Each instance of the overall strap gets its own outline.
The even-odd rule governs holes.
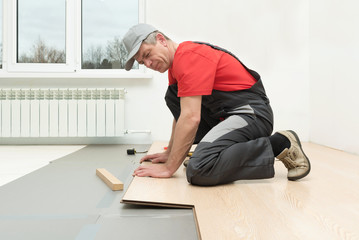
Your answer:
[[[247,71],[258,81],[260,79],[260,75],[257,72],[246,67],[234,54],[227,50],[223,48],[213,45],[209,43],[197,41],[194,41],[194,43],[207,45],[208,46],[212,47],[214,49],[219,50],[226,53],[230,55],[240,62]]]

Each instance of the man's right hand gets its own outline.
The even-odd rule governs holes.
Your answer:
[[[148,161],[148,160],[152,162],[153,163],[164,163],[168,160],[169,154],[166,150],[166,152],[159,153],[147,155],[143,157],[140,161],[141,164],[144,161]]]

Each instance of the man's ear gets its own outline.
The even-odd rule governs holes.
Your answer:
[[[159,32],[156,36],[156,38],[157,42],[158,42],[164,46],[167,47],[167,41],[165,37],[160,33]]]

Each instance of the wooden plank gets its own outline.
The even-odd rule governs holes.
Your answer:
[[[188,184],[185,175],[185,169],[182,165],[172,178],[163,179],[135,177],[123,198],[122,202],[166,206],[194,206],[194,209],[202,239],[306,239],[359,239],[359,230],[357,226],[359,219],[359,157],[351,154],[310,143],[303,143],[303,147],[311,161],[312,171],[307,177],[299,181],[287,181],[287,170],[281,162],[275,161],[275,177],[271,179],[255,180],[243,180],[224,185],[212,187],[199,187]],[[162,151],[165,143],[154,143],[148,153]]]
[[[123,183],[114,176],[109,172],[105,169],[103,168],[100,168],[96,169],[96,175],[101,179],[109,186],[111,190],[115,191],[119,190],[123,190]]]

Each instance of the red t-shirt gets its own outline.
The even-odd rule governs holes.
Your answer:
[[[178,85],[178,97],[202,95],[211,95],[213,89],[223,91],[234,91],[248,89],[256,82],[256,79],[244,68],[240,62],[230,55],[221,51],[214,49],[207,45],[190,42],[183,42],[178,47],[175,53],[172,65],[168,71],[169,85],[177,83]]]

